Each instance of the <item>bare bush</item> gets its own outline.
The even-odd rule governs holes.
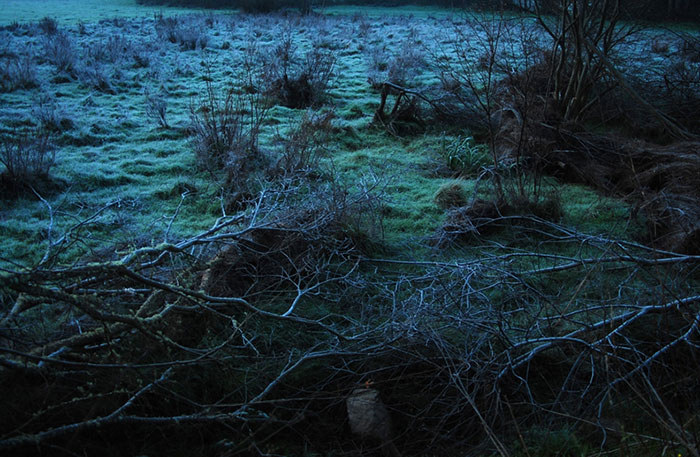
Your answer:
[[[132,43],[122,35],[111,35],[104,45],[107,51],[107,54],[111,63],[116,63],[130,54],[132,49]]]
[[[683,34],[676,38],[681,41],[678,45],[680,52],[666,58],[664,67],[660,76],[662,80],[660,87],[645,81],[640,81],[634,86],[648,100],[678,123],[693,132],[700,132],[700,125],[695,114],[700,106],[700,39],[694,35]]]
[[[393,52],[389,51],[385,45],[378,45],[368,48],[365,55],[368,62],[368,80],[373,87],[379,88],[386,82],[402,86],[410,87],[415,83],[415,79],[426,65],[426,60],[423,51],[415,41],[405,40],[399,44],[397,49]]]
[[[205,93],[197,103],[192,102],[190,106],[191,127],[194,133],[192,142],[199,167],[215,172],[225,170],[227,175],[226,186],[231,186],[236,191],[243,189],[248,175],[254,170],[261,168],[262,155],[258,147],[258,136],[269,109],[265,98],[261,94],[239,93],[233,88],[224,89],[223,95],[215,88],[211,78],[206,78],[206,86]]]
[[[262,75],[262,84],[266,93],[277,99],[285,106],[292,108],[304,108],[319,104],[326,97],[333,75],[336,58],[335,52],[322,44],[317,40],[313,41],[310,50],[300,55],[294,42],[295,38],[291,28],[287,28],[278,44],[264,59]]]
[[[47,179],[50,171],[55,161],[55,147],[48,133],[42,130],[36,130],[29,132],[20,133],[10,136],[4,136],[1,141],[2,147],[0,151],[0,163],[5,166],[4,174],[13,185],[19,188],[30,186]]]
[[[445,49],[433,56],[433,61],[439,71],[443,89],[449,94],[452,100],[442,102],[441,110],[449,116],[472,120],[465,126],[487,132],[490,153],[495,154],[495,144],[496,128],[495,115],[499,108],[496,97],[496,86],[499,79],[497,64],[502,53],[504,36],[506,32],[507,23],[502,18],[496,18],[492,21],[486,21],[477,16],[473,16],[462,25],[455,25],[451,39],[452,49]],[[499,160],[494,155],[494,164]]]
[[[105,42],[105,40],[98,40],[90,45],[87,53],[89,58],[96,61],[114,64],[126,59],[132,52],[133,47],[130,41],[122,35],[110,35]]]
[[[385,46],[377,45],[366,48],[364,53],[368,68],[368,80],[373,87],[377,87],[383,83],[386,79],[386,75],[388,68],[389,54]]]
[[[297,125],[292,127],[291,131],[283,141],[282,155],[277,166],[282,169],[285,174],[292,175],[298,173],[307,173],[317,168],[318,161],[327,143],[329,134],[332,128],[331,124],[334,117],[333,111],[328,111],[324,113],[315,113],[311,111],[307,111]]]
[[[41,129],[46,131],[55,132],[63,132],[75,128],[75,122],[71,117],[66,114],[65,109],[56,102],[55,98],[44,94],[37,98],[32,108],[32,115],[38,122]]]
[[[39,21],[37,25],[42,32],[47,35],[55,35],[58,31],[58,24],[56,19],[46,16]]]
[[[137,68],[146,68],[150,66],[153,57],[151,51],[142,47],[135,47],[132,56],[134,60],[134,66]]]
[[[151,93],[147,87],[144,92],[145,98],[146,115],[152,120],[157,122],[161,128],[169,128],[166,117],[168,104],[167,95],[163,90],[159,93]]]
[[[0,63],[0,92],[11,92],[20,89],[31,89],[39,86],[38,75],[37,77],[36,67],[33,56],[29,55],[23,55],[22,57],[16,58],[3,59]]]
[[[180,45],[181,49],[186,50],[194,50],[198,48],[204,49],[208,45],[209,37],[195,18],[191,17],[177,18],[179,17],[165,17],[162,15],[157,15],[155,24],[156,32],[159,38]]]
[[[244,78],[242,89],[249,93],[254,93],[264,89],[260,86],[265,82],[260,78],[264,72],[262,68],[263,67],[260,56],[260,51],[257,40],[252,36],[248,36],[242,54],[242,62],[241,62]]]
[[[58,70],[67,74],[72,75],[76,74],[77,68],[78,57],[75,49],[75,45],[73,39],[65,32],[61,31],[44,39],[43,44],[46,57]]]
[[[550,81],[553,100],[562,119],[575,122],[580,121],[589,109],[597,103],[606,92],[606,78],[610,76],[609,61],[612,57],[616,47],[628,36],[636,30],[635,26],[621,23],[623,9],[621,0],[610,1],[604,0],[582,3],[571,0],[562,0],[555,3],[556,14],[552,17],[539,12],[543,2],[534,2],[537,12],[537,19],[543,31],[551,38],[552,42],[549,58]]]
[[[78,75],[82,83],[100,92],[114,95],[117,91],[112,83],[112,79],[107,73],[108,69],[100,61],[91,61],[82,66]]]
[[[176,44],[177,40],[176,31],[179,25],[179,18],[172,16],[165,16],[162,14],[155,14],[154,18],[155,22],[155,30],[159,39],[171,42]]]
[[[203,49],[207,47],[209,39],[208,35],[202,32],[202,29],[197,25],[192,24],[186,27],[179,28],[176,33],[176,40],[177,42],[183,50],[188,50]]]

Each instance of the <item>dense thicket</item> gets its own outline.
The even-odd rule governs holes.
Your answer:
[[[687,0],[625,0],[620,3],[622,11],[622,15],[628,17],[653,21],[673,20],[690,21],[696,21],[700,19],[700,3]],[[513,0],[512,3],[515,3],[527,9],[532,9],[536,3],[543,12],[551,12],[555,11],[560,3],[558,0]]]
[[[189,6],[209,8],[240,8],[245,11],[252,12],[268,12],[284,8],[297,8],[304,12],[310,11],[312,7],[318,7],[343,4],[386,6],[415,5],[432,5],[450,7],[473,7],[498,9],[523,7],[527,9],[536,3],[540,4],[545,11],[550,9],[556,2],[552,0],[499,0],[495,1],[481,0],[437,0],[433,1],[421,0],[304,0],[300,1],[292,0],[136,0],[142,4],[156,4],[180,6]],[[630,17],[648,20],[669,20],[696,21],[700,20],[700,3],[687,0],[649,0],[643,1],[627,0],[625,8],[625,14]]]
[[[307,10],[314,5],[319,7],[340,4],[372,5],[379,6],[397,6],[409,4],[413,4],[434,5],[452,7],[463,7],[472,4],[489,3],[478,0],[439,0],[435,1],[419,0],[410,1],[400,0],[365,0],[345,1],[339,0],[319,1],[305,0],[301,1],[289,0],[137,0],[142,4],[160,4],[178,6],[189,6],[209,8],[240,8],[246,11],[257,12],[266,12],[283,8],[298,8],[302,10]]]

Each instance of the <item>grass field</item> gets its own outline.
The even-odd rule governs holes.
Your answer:
[[[101,328],[99,313],[109,314],[104,332],[122,335],[103,343],[79,343],[88,355],[65,359],[67,366],[92,360],[106,374],[94,383],[102,389],[72,400],[71,374],[56,377],[57,392],[47,388],[47,406],[22,393],[11,411],[29,410],[24,427],[0,412],[0,447],[68,421],[104,416],[144,385],[157,386],[167,360],[177,372],[173,386],[137,405],[153,417],[165,410],[194,423],[216,410],[231,415],[231,438],[215,426],[178,436],[198,451],[224,456],[251,453],[260,432],[259,455],[363,455],[364,444],[355,446],[347,423],[345,403],[350,383],[376,382],[398,423],[395,441],[406,455],[424,455],[432,444],[444,455],[474,455],[468,448],[479,442],[479,455],[686,455],[693,439],[674,435],[682,418],[688,431],[698,431],[697,414],[683,409],[666,422],[654,415],[688,396],[665,397],[675,381],[635,367],[657,357],[646,335],[668,348],[693,340],[695,307],[675,307],[674,300],[698,295],[697,255],[653,250],[647,243],[658,227],[637,193],[602,189],[562,173],[531,172],[529,159],[491,149],[500,146],[468,115],[444,120],[420,96],[442,93],[456,82],[445,68],[468,68],[478,94],[486,93],[490,16],[433,8],[332,7],[314,15],[244,15],[229,11],[143,7],[130,0],[5,0],[0,7],[0,128],[5,156],[45,135],[55,147],[55,164],[16,187],[5,165],[0,200],[0,305],[3,354],[32,353],[39,367],[78,339]],[[653,28],[621,43],[623,71],[661,85],[664,65],[682,49],[676,34]],[[508,64],[490,75],[499,81],[530,64],[521,52],[526,34],[539,44],[533,21],[507,16],[499,54]],[[385,81],[415,90],[405,116],[391,124],[378,114]],[[116,438],[123,452],[166,454],[169,434],[142,448],[115,434],[90,440],[92,452]],[[667,334],[644,318],[665,306],[680,323]],[[664,395],[647,403],[635,396],[649,379],[662,379]],[[265,230],[304,235],[268,249]],[[319,247],[303,237],[325,225],[334,227]],[[70,303],[73,295],[98,300],[97,313],[86,312],[82,298]],[[668,370],[683,385],[694,385],[691,373]],[[608,132],[614,126],[587,120],[586,129]],[[257,423],[273,423],[286,421],[280,436]],[[211,289],[207,282],[220,268],[224,284]],[[218,140],[230,133],[235,137],[217,157]],[[17,287],[33,271],[41,284]],[[650,376],[635,384],[625,374],[640,371]],[[1,385],[12,388],[18,381],[0,372]],[[484,117],[489,121],[517,109],[508,107]],[[124,372],[136,365],[137,378],[109,376]],[[233,309],[238,296],[254,307]],[[68,419],[52,412],[65,403],[68,411]],[[609,378],[625,389],[605,391]],[[88,414],[83,397],[100,405]],[[194,343],[174,331],[201,335]],[[678,356],[697,361],[693,348]],[[281,397],[261,401],[275,387]],[[159,310],[134,324],[152,305]],[[387,113],[397,95],[389,91]],[[615,436],[607,444],[601,430]],[[115,394],[120,401],[99,402]],[[251,398],[261,406],[246,409]]]
[[[150,16],[157,11],[169,14],[177,14],[192,13],[192,9],[166,7],[160,8],[145,7],[137,4],[135,0],[112,0],[108,1],[90,0],[8,0],[3,3],[3,8],[0,14],[0,24],[9,24],[13,22],[35,22],[45,17],[51,17],[63,23],[75,25],[79,22],[91,23],[106,19],[112,19],[116,17],[125,17],[132,18]]]
[[[168,226],[174,236],[187,236],[206,227],[221,214],[220,190],[205,173],[197,172],[186,129],[190,121],[189,107],[204,95],[205,62],[218,89],[236,85],[243,51],[253,43],[264,54],[275,48],[279,30],[291,26],[285,18],[260,19],[251,17],[198,15],[180,16],[203,30],[209,41],[204,49],[186,50],[157,36],[155,14],[161,11],[181,15],[183,10],[144,8],[130,2],[98,3],[93,7],[57,1],[41,2],[42,7],[29,8],[34,2],[12,2],[2,13],[22,23],[53,15],[71,39],[77,65],[89,65],[107,87],[96,90],[94,78],[63,78],[42,54],[42,37],[7,33],[6,50],[36,56],[39,87],[0,95],[5,108],[0,114],[0,124],[5,132],[40,122],[37,116],[64,117],[72,127],[56,135],[59,146],[53,175],[56,187],[47,198],[55,214],[55,230],[61,231],[91,212],[108,206],[83,247],[92,249],[139,245],[159,241]],[[320,29],[324,41],[321,45],[337,51],[336,74],[323,109],[335,112],[334,128],[322,165],[333,169],[340,181],[357,182],[365,174],[380,178],[387,197],[386,237],[390,244],[410,242],[431,235],[439,225],[444,211],[432,201],[436,191],[453,177],[443,158],[445,141],[472,134],[452,128],[445,134],[442,127],[406,138],[394,138],[369,125],[380,98],[367,82],[372,59],[390,59],[401,52],[409,53],[402,71],[416,84],[435,84],[435,75],[421,66],[430,59],[429,53],[449,48],[449,36],[434,31],[450,29],[452,20],[439,10],[400,8],[377,24],[368,25],[366,16],[349,16],[350,9],[334,8],[343,15],[301,20],[294,32],[295,46],[308,47]],[[3,203],[2,229],[5,236],[5,258],[28,263],[37,254],[37,228],[49,224],[48,207],[32,195]],[[304,112],[275,105],[261,133],[262,148],[275,155],[275,139]],[[168,130],[146,115],[146,92],[166,94]],[[580,189],[571,204],[590,206],[588,214],[598,214],[597,206],[607,207],[611,204]],[[91,55],[118,37],[129,50],[127,54],[95,58]],[[84,30],[79,32],[77,20],[58,12],[86,11],[97,16],[82,17]],[[128,53],[134,51],[151,57],[147,66],[138,68]],[[386,11],[365,10],[373,15],[383,15]],[[130,18],[112,22],[107,17]],[[178,209],[178,215],[172,226],[170,220]],[[203,26],[208,17],[216,22]],[[183,201],[183,189],[191,190]],[[597,224],[586,217],[585,224]],[[624,218],[615,226],[625,226]]]

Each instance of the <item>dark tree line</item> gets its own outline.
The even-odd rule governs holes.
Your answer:
[[[314,8],[342,4],[385,6],[418,5],[433,5],[456,8],[503,9],[531,9],[533,4],[538,4],[544,10],[554,11],[559,0],[438,0],[434,1],[420,0],[268,0],[137,0],[142,4],[203,7],[204,8],[239,8],[244,11],[261,13],[290,8],[297,9],[303,13],[310,13]],[[656,21],[661,20],[700,21],[700,3],[689,0],[650,0],[642,1],[628,0],[623,2],[626,16],[632,18]]]

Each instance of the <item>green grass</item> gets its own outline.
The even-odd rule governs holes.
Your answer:
[[[61,24],[89,23],[116,18],[149,16],[156,12],[167,14],[189,14],[198,9],[177,8],[164,6],[148,7],[137,4],[136,0],[111,0],[107,1],[97,0],[5,0],[0,11],[0,24],[9,24],[15,22],[34,22],[46,17],[53,17]],[[198,11],[209,13],[213,12],[227,14],[231,11],[202,9]]]
[[[190,106],[200,106],[204,89],[205,62],[218,91],[236,84],[242,51],[255,36],[260,50],[269,52],[278,37],[266,22],[252,20],[232,26],[235,16],[217,16],[213,28],[204,28],[210,40],[206,50],[183,51],[176,45],[156,38],[153,13],[157,11],[178,14],[185,10],[143,7],[129,0],[87,3],[52,0],[40,2],[9,1],[0,15],[0,23],[36,21],[45,16],[55,17],[73,39],[80,60],[89,59],[90,50],[103,45],[109,37],[121,35],[148,48],[153,57],[150,66],[137,69],[129,59],[103,66],[117,94],[101,93],[75,79],[50,83],[54,68],[40,59],[37,68],[43,88],[0,94],[0,101],[10,108],[0,111],[0,128],[9,131],[37,123],[32,113],[39,94],[52,97],[61,112],[76,124],[56,137],[60,147],[53,175],[62,185],[58,193],[46,196],[53,207],[56,231],[64,230],[92,211],[114,202],[129,202],[128,216],[117,216],[111,207],[100,218],[119,220],[96,229],[89,249],[109,240],[109,228],[119,224],[119,230],[145,234],[147,239],[159,239],[186,194],[170,232],[172,237],[187,237],[211,223],[220,212],[220,184],[197,168],[187,132]],[[387,47],[389,56],[407,40],[435,47],[450,43],[443,33],[455,12],[419,7],[381,8],[340,7],[327,8],[325,19],[305,18],[296,26],[295,41],[301,50],[307,49],[321,27],[325,46],[338,49],[338,62],[325,107],[335,112],[334,129],[320,165],[330,175],[354,188],[373,185],[382,196],[383,241],[397,253],[408,249],[417,256],[443,222],[446,211],[434,200],[438,190],[456,176],[445,142],[457,145],[469,132],[445,134],[437,130],[396,139],[371,123],[380,96],[368,83],[368,44]],[[565,204],[563,222],[582,231],[623,238],[628,236],[629,209],[616,200],[604,198],[583,187],[551,184]],[[4,201],[2,212],[3,240],[12,259],[35,259],[36,239],[26,236],[31,226],[46,226],[49,212],[42,202],[28,197],[20,202]],[[260,147],[273,158],[279,146],[277,141],[300,117],[303,111],[273,106],[261,133]],[[167,91],[169,129],[163,129],[146,116],[144,89]],[[478,157],[459,157],[469,161],[469,173],[462,173],[465,196],[471,198],[479,168],[488,165],[489,156],[481,153]],[[36,55],[42,55],[41,35],[12,37],[12,44]],[[355,34],[363,16],[371,17],[372,25],[364,38]],[[433,72],[423,71],[416,84],[429,84],[436,79]],[[111,17],[135,18],[122,23],[94,22]],[[480,184],[478,197],[491,199],[490,187]],[[77,22],[85,24],[85,34],[78,34]]]

